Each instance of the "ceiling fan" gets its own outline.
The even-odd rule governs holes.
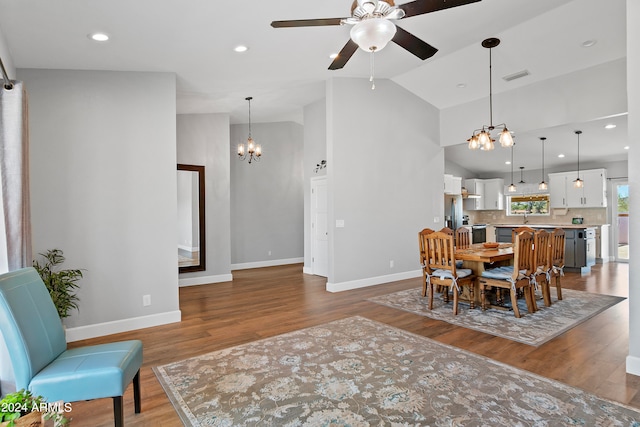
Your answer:
[[[330,65],[329,70],[342,69],[359,47],[368,52],[376,52],[385,47],[388,42],[392,41],[423,60],[427,59],[436,53],[437,49],[398,26],[391,21],[464,5],[477,2],[482,0],[416,0],[396,6],[394,0],[354,0],[352,6],[352,17],[342,18],[312,19],[275,21],[270,24],[275,28],[283,28],[317,26],[353,25],[350,39]]]

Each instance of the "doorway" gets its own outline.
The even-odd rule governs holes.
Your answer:
[[[627,182],[614,182],[614,192],[616,199],[613,204],[614,233],[614,242],[615,260],[618,262],[629,262],[629,256],[629,187]]]
[[[310,210],[311,224],[311,274],[328,277],[328,205],[327,182],[326,177],[311,178],[311,206]]]

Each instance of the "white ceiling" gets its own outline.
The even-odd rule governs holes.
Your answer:
[[[177,104],[179,113],[230,113],[232,123],[247,122],[246,96],[252,96],[252,120],[256,122],[286,120],[302,121],[302,106],[324,97],[324,82],[331,77],[369,77],[369,55],[362,51],[357,52],[342,70],[329,71],[329,55],[340,50],[349,38],[350,26],[273,29],[269,24],[276,20],[345,17],[349,15],[351,0],[328,0],[316,1],[282,0],[272,1],[238,0],[223,2],[208,0],[0,0],[0,26],[17,68],[40,68],[176,72],[178,89]],[[498,37],[503,41],[493,52],[493,90],[494,94],[621,58],[626,56],[625,0],[483,0],[477,3],[404,19],[396,23],[440,50],[435,56],[423,62],[393,43],[376,55],[376,78],[390,78],[437,107],[445,108],[488,97],[488,55],[479,42],[488,37]],[[609,119],[619,126],[606,134],[608,145],[596,144],[604,123],[572,123],[562,127],[518,133],[518,142],[547,136],[546,160],[548,167],[569,162],[573,153],[566,153],[565,160],[558,159],[559,141],[573,141],[573,130],[579,127],[585,132],[581,140],[581,161],[626,160],[626,116]],[[497,171],[508,172],[510,167],[503,163],[511,153],[506,149],[480,165],[463,145],[446,148],[446,158],[476,172]],[[541,151],[517,153],[515,163],[531,169],[539,168]],[[102,44],[91,41],[86,35],[97,31],[107,32],[112,39]],[[501,77],[526,69],[532,75],[506,84]],[[246,53],[237,54],[232,49],[241,43],[250,47]],[[593,47],[586,49],[580,45],[591,38],[598,41]],[[521,144],[534,151],[536,143]],[[463,90],[456,86],[460,83],[467,85]]]

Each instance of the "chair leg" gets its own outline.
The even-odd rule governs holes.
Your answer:
[[[428,293],[428,309],[432,311],[433,305],[434,291],[434,287],[433,283],[430,283],[429,286]]]
[[[558,300],[562,300],[562,290],[561,286],[560,275],[559,275],[557,276],[556,277],[556,282],[557,298]]]
[[[458,296],[459,298],[458,290],[454,287],[452,292],[453,294],[453,314],[456,315],[458,314]]]
[[[519,309],[517,303],[517,295],[516,290],[511,289],[510,291],[512,307],[514,314],[516,318],[520,318],[521,317]],[[527,293],[525,294],[528,299],[529,299],[531,294]]]
[[[428,290],[427,287],[427,279],[425,274],[423,274],[423,284],[422,297],[426,297],[427,295]]]
[[[140,382],[140,372],[138,369],[138,371],[134,377],[133,381],[133,385],[134,403],[135,413],[140,413],[141,411],[141,405]]]
[[[486,310],[486,304],[485,297],[486,299],[485,293],[485,289],[486,285],[482,282],[479,282],[480,294],[480,300],[481,308],[483,311]]]
[[[123,396],[117,396],[113,397],[114,417],[115,427],[124,427],[124,421],[123,400]]]

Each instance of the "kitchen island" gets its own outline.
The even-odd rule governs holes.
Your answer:
[[[566,224],[560,225],[538,224],[494,224],[496,231],[496,242],[512,242],[512,229],[520,227],[529,227],[535,229],[544,229],[551,231],[556,228],[562,228],[565,232],[565,270],[577,272],[584,274],[590,273],[591,266],[595,265],[597,252],[596,243],[596,226],[581,224]]]

